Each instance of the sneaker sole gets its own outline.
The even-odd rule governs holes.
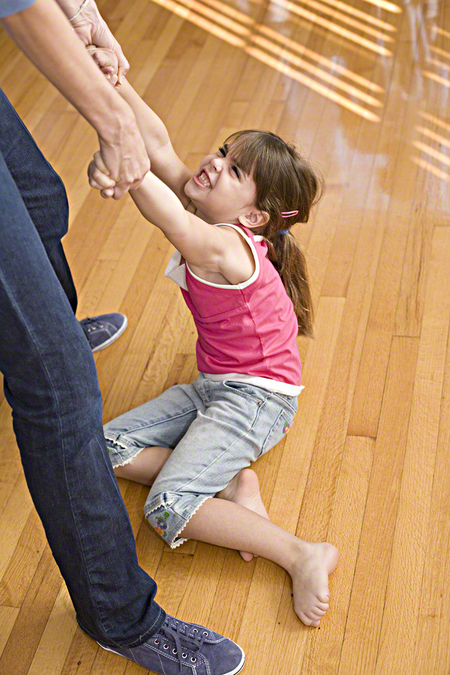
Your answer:
[[[242,649],[237,645],[241,651],[242,657],[240,664],[233,670],[222,674],[225,675],[236,675],[241,672],[244,667],[245,663],[245,655]],[[109,647],[104,646],[97,642],[98,645],[103,649],[111,652],[129,660],[127,657],[120,653]]]
[[[104,349],[108,347],[118,339],[123,333],[126,329],[128,324],[128,320],[126,316],[125,315],[125,320],[123,324],[119,330],[105,342],[101,345],[93,349],[92,352],[95,353]]]

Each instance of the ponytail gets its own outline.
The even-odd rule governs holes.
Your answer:
[[[268,245],[268,257],[279,273],[287,294],[292,302],[298,322],[298,334],[313,338],[313,329],[314,313],[311,292],[308,277],[306,257],[301,247],[291,232],[283,235],[278,234],[271,240],[264,236],[264,238]]]

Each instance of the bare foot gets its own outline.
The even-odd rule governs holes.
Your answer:
[[[293,564],[291,574],[293,585],[294,607],[296,613],[302,622],[307,626],[318,627],[329,606],[329,598],[328,577],[334,570],[337,564],[339,556],[338,550],[332,545],[328,543],[315,543],[303,542],[302,551]]]
[[[240,471],[232,480],[227,487],[216,495],[219,498],[234,502],[255,512],[269,520],[269,517],[262,501],[260,493],[259,482],[257,475],[253,470],[247,468]],[[240,551],[242,558],[246,561],[251,561],[254,556],[251,553]]]

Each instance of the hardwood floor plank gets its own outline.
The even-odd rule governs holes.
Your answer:
[[[196,550],[196,554],[190,567],[190,574],[184,595],[179,606],[179,614],[185,620],[205,625],[209,620],[211,610],[217,590],[226,555],[226,549],[202,543],[198,543]]]
[[[375,671],[381,626],[400,494],[400,484],[403,470],[418,349],[418,339],[393,338],[390,360],[378,435],[376,441],[363,524],[354,574],[339,670],[340,674],[363,672],[369,675]]]
[[[245,651],[247,660],[246,675],[256,675],[266,671],[273,657],[273,635],[278,617],[281,597],[287,573],[275,564],[263,559],[259,558],[256,563],[242,618],[242,621],[237,641]],[[254,630],[257,625],[259,630]]]
[[[32,509],[22,531],[0,582],[0,605],[6,605],[12,607],[20,608],[26,595],[28,588],[32,581],[46,546],[46,540],[43,528],[35,510]]]
[[[42,675],[43,672],[47,675],[60,675],[62,667],[64,663],[77,627],[74,610],[66,586],[63,584],[56,600],[30,668],[27,675]]]
[[[391,169],[396,175],[393,179],[389,206],[386,213],[384,237],[379,262],[365,341],[355,393],[354,403],[348,432],[353,435],[376,436],[385,379],[387,363],[401,279],[401,275],[408,237],[408,225],[411,206],[410,201],[414,193],[417,172],[408,157],[400,155],[396,167],[392,162]],[[407,117],[415,114],[415,106],[410,101],[408,109],[405,105],[403,113],[406,118],[398,114],[397,107],[390,108],[390,117],[402,126],[409,123]],[[394,133],[401,134],[401,127]]]
[[[93,663],[97,653],[100,649],[97,644],[86,635],[81,629],[77,628],[74,635],[70,648],[67,654],[66,659],[61,671],[61,675],[90,675]]]
[[[242,623],[242,619],[248,599],[256,564],[256,559],[248,563],[244,562],[237,551],[226,550],[225,557],[218,585],[212,606],[209,620],[214,629],[237,642]]]
[[[186,590],[190,576],[194,556],[181,552],[185,550],[183,545],[180,550],[176,555],[165,545],[163,551],[155,576],[155,580],[158,584],[157,601],[165,610],[169,614],[174,616],[180,615],[179,608]]]
[[[450,506],[448,495],[450,480],[450,466],[448,460],[448,452],[450,437],[449,415],[450,367],[450,342],[447,351],[440,418],[440,423],[429,520],[426,533],[426,550],[418,624],[418,629],[414,663],[416,675],[427,669],[431,672],[444,672],[450,668],[449,637],[450,611],[449,613],[450,597],[448,583],[450,539]],[[446,552],[446,563],[441,559]]]
[[[19,609],[13,607],[0,605],[0,657],[3,652],[6,643],[10,635],[13,628],[15,622],[19,613]]]
[[[56,600],[61,588],[62,580],[48,546],[47,546],[42,557],[35,575],[22,605],[0,659],[0,672],[17,675],[26,675],[30,667]]]
[[[16,443],[12,427],[11,410],[4,397],[0,405],[0,423],[1,433],[0,456],[0,517],[3,512],[22,471],[19,452]]]
[[[327,617],[322,623],[320,632],[311,632],[308,636],[303,663],[308,664],[308,674],[330,673],[338,673],[354,579],[354,574],[361,536],[375,450],[375,439],[348,437],[344,450],[339,477],[337,484],[327,540],[334,544],[340,552],[340,561],[330,580],[331,608]]]
[[[146,248],[153,234],[153,228],[139,216],[134,227],[131,226],[133,222],[131,218],[127,221],[127,227],[130,227],[131,232],[129,237],[125,244],[122,249],[113,273],[103,290],[95,310],[97,314],[107,313],[113,310],[119,310],[124,302],[132,281],[142,260]]]
[[[127,316],[136,316],[137,320],[133,332],[125,333],[122,339],[117,346],[119,356],[122,352],[126,355],[121,359],[119,368],[105,400],[105,415],[113,417],[131,408],[134,395],[139,384],[141,376],[145,369],[148,358],[155,346],[157,339],[157,333],[156,329],[164,323],[164,307],[166,312],[175,298],[178,290],[175,284],[168,285],[170,295],[163,297],[163,306],[158,306],[153,302],[152,297],[155,288],[159,290],[164,282],[161,278],[165,269],[170,256],[167,252],[167,243],[160,231],[155,231],[149,243],[145,256],[127,295],[122,307]],[[142,286],[138,283],[143,280]]]
[[[24,476],[21,474],[18,478],[13,491],[0,518],[0,529],[2,533],[2,545],[0,549],[0,579],[2,579],[4,574],[13,555],[29,516],[32,508],[32,504]]]
[[[162,386],[166,377],[172,366],[173,361],[178,351],[181,338],[188,320],[188,313],[177,287],[174,296],[171,292],[168,310],[165,315],[163,325],[150,352],[145,371],[142,375],[140,382],[133,400],[133,405],[136,406],[153,398],[162,392]],[[164,298],[169,295],[166,279],[161,286],[161,301],[155,301],[161,312],[164,307]]]
[[[430,516],[432,488],[436,457],[439,426],[439,418],[449,326],[450,300],[448,294],[442,295],[439,289],[448,287],[450,283],[450,260],[449,253],[450,229],[435,228],[428,286],[425,304],[416,375],[398,513],[383,620],[380,648],[375,674],[390,673],[394,667],[412,671],[425,558],[426,532]]]

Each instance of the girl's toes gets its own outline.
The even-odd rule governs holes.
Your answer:
[[[319,602],[316,606],[325,612],[328,611],[329,607],[329,604],[327,603]]]
[[[310,613],[310,615],[309,616],[303,612],[299,612],[299,617],[303,623],[307,626],[311,627],[315,627],[319,626],[320,622],[320,620],[318,617],[314,616]]]
[[[300,620],[307,626],[311,626],[314,620],[308,617],[304,612],[300,612],[298,616],[299,616]]]
[[[244,561],[249,562],[254,558],[253,554],[246,552],[240,551],[240,554]]]
[[[320,602],[324,604],[328,604],[330,597],[328,593],[326,593],[322,595],[318,595],[317,597]]]

